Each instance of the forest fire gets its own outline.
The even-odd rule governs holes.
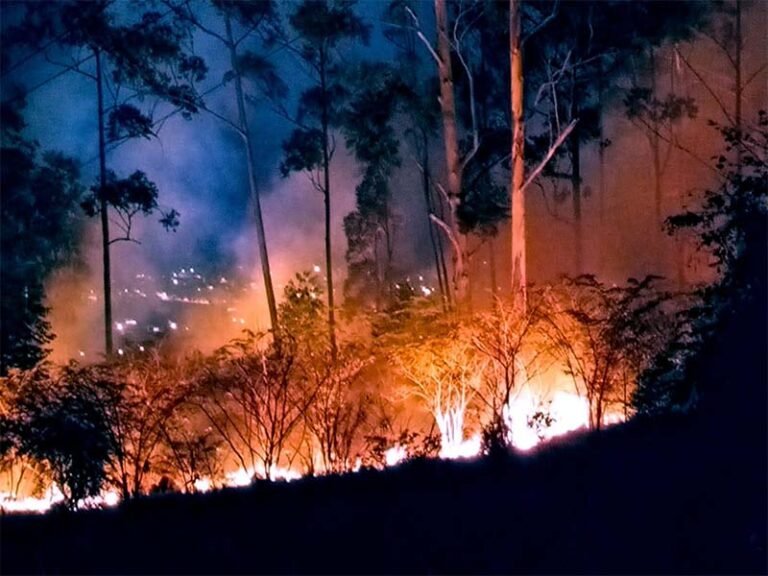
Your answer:
[[[757,517],[768,475],[755,461],[765,435],[765,373],[768,221],[768,3],[743,0],[516,0],[38,1],[0,2],[2,191],[0,234],[0,522],[14,530],[0,546],[44,573],[106,572],[142,573],[144,558],[158,559],[157,572],[302,573],[303,562],[318,562],[313,573],[467,573],[750,572],[738,559],[765,556],[766,519]],[[646,564],[646,551],[674,557],[672,563]],[[713,549],[734,562],[698,561]]]
[[[589,426],[589,406],[585,399],[569,392],[557,391],[546,402],[527,387],[517,393],[503,412],[508,425],[509,442],[518,450],[525,452],[548,440]],[[64,503],[66,497],[54,483],[48,486],[40,498],[24,493],[26,484],[17,481],[14,493],[0,492],[0,510],[9,513],[45,513],[53,507]],[[191,492],[205,493],[220,487],[243,487],[251,485],[255,479],[267,478],[266,468],[262,465],[248,469],[240,468],[217,478],[204,476],[195,479],[191,485]],[[439,457],[443,459],[467,459],[482,456],[482,442],[480,434],[475,434],[465,439],[441,445]],[[82,509],[112,507],[117,505],[121,499],[119,492],[112,490],[104,490],[99,494],[78,501],[77,507]],[[382,465],[386,467],[397,466],[410,457],[408,447],[397,444],[385,449]],[[302,478],[306,474],[298,469],[273,467],[268,475],[271,481],[290,481]],[[13,485],[12,470],[7,470],[0,475],[0,485]],[[606,424],[622,421],[620,414],[608,413],[606,417]],[[362,468],[359,462],[349,472],[357,472]],[[541,410],[544,403],[549,408],[545,416]]]

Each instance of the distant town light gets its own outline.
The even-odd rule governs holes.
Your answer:
[[[116,322],[116,329],[121,332],[125,331],[124,330],[124,326],[123,323],[119,322]]]
[[[121,356],[125,355],[124,354],[124,350],[121,348],[118,349],[118,354]]]
[[[173,330],[177,330],[178,326],[176,322],[169,320],[168,323],[169,327]]]
[[[314,265],[313,268],[314,273],[320,273],[321,271],[321,269],[319,265]]]

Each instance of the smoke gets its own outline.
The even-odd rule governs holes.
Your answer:
[[[122,176],[140,168],[159,186],[161,207],[179,209],[182,223],[177,232],[164,232],[154,215],[137,223],[134,234],[141,243],[121,242],[111,246],[115,321],[131,319],[148,324],[155,320],[160,286],[148,286],[180,268],[199,267],[215,281],[221,275],[242,275],[246,289],[223,308],[190,304],[173,310],[181,330],[188,326],[190,344],[205,350],[220,345],[245,327],[258,330],[269,326],[247,182],[245,159],[241,138],[225,124],[204,112],[187,121],[175,115],[164,124],[156,139],[129,142],[109,153],[108,165]],[[625,118],[619,97],[612,103],[604,133],[613,143],[607,148],[602,218],[597,146],[583,148],[583,189],[584,269],[616,283],[652,272],[675,278],[680,244],[667,236],[653,217],[653,186],[650,150],[647,137]],[[271,267],[277,296],[296,272],[319,266],[325,274],[323,200],[303,173],[282,180],[277,174],[281,143],[292,126],[263,107],[249,107]],[[697,99],[698,119],[682,121],[676,129],[680,144],[708,163],[722,145],[719,135],[706,120],[725,121],[721,103],[733,107],[733,78],[726,59],[705,37],[681,48],[692,65],[711,85],[705,88],[669,45],[660,50],[659,91],[663,97],[671,88]],[[84,159],[84,182],[95,182],[97,147],[94,85],[91,80],[69,73],[33,93],[27,112],[31,135],[45,148],[59,150]],[[55,334],[54,360],[77,357],[81,349],[94,356],[102,349],[101,252],[98,228],[95,221],[82,240],[87,272],[60,271],[49,281],[49,305]],[[574,229],[569,198],[561,205],[532,186],[528,192],[528,254],[531,280],[540,283],[574,271]],[[391,181],[397,217],[395,256],[401,273],[427,275],[433,269],[421,188],[404,143],[402,167]],[[346,240],[342,228],[343,217],[354,208],[354,190],[360,176],[358,166],[341,145],[338,135],[339,149],[332,165],[332,231],[335,284],[339,301],[345,273]],[[712,173],[689,154],[674,147],[665,158],[663,216],[694,205],[702,189],[718,184]],[[742,75],[746,78],[766,63],[766,4],[755,2],[744,16],[745,46]],[[474,295],[490,293],[491,246],[479,247],[471,263]],[[744,118],[747,122],[768,99],[765,68],[753,77],[744,94]],[[504,227],[493,245],[498,287],[508,287],[509,239]],[[210,82],[217,83],[228,66],[212,42],[201,36],[195,43],[211,66]],[[682,248],[688,282],[705,278],[708,270],[689,242]],[[209,106],[232,118],[235,106],[229,85],[208,97]],[[296,68],[285,68],[294,98],[307,82]],[[116,297],[123,291],[136,289],[139,274],[147,288],[145,301]],[[368,54],[376,58],[388,50],[379,38]],[[23,74],[30,79],[45,76],[42,65]],[[435,146],[433,168],[442,171],[440,146]],[[280,68],[290,60],[280,55]]]

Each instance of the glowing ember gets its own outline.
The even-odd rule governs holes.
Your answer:
[[[527,388],[518,393],[504,410],[505,421],[510,431],[511,442],[518,450],[529,450],[542,441],[587,426],[589,413],[588,405],[586,399],[573,394],[560,391],[554,393],[550,402],[545,403]],[[532,420],[539,414],[544,422],[538,427],[534,425]]]
[[[266,474],[263,466],[259,465],[256,468],[246,469],[241,468],[233,472],[225,474],[226,479],[225,484],[232,487],[238,487],[250,485],[254,476],[258,478],[265,478]],[[299,479],[303,475],[293,470],[274,466],[269,476],[270,480],[275,481],[279,480],[288,481]]]
[[[480,454],[481,448],[481,439],[479,435],[476,435],[471,438],[460,442],[456,444],[448,445],[441,449],[439,456],[444,459],[450,459],[471,458]]]
[[[194,481],[194,487],[197,492],[203,492],[201,493],[207,492],[211,490],[213,486],[211,480],[207,478],[201,478]]]
[[[5,492],[0,493],[0,508],[3,512],[20,513],[44,513],[48,511],[55,505],[64,501],[64,496],[54,483],[45,492],[41,498],[30,497],[16,498],[9,493]],[[83,509],[107,507],[112,507],[117,505],[120,501],[120,497],[118,493],[113,491],[105,491],[99,496],[85,499],[78,502],[78,508]]]
[[[401,446],[397,445],[388,449],[384,452],[385,462],[386,466],[394,466],[398,464],[404,460],[407,456],[407,452],[405,448]]]
[[[0,508],[3,512],[28,513],[45,513],[54,505],[64,500],[64,496],[55,485],[51,485],[41,498],[29,497],[16,498],[10,493],[4,492],[0,494]]]

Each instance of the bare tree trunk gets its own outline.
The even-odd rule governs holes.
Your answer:
[[[686,247],[686,241],[683,235],[678,234],[674,237],[675,251],[675,265],[676,281],[678,289],[682,291],[687,284],[685,267]],[[682,212],[684,209],[684,195],[689,186],[685,184],[687,180],[685,171],[681,174],[682,180],[682,184],[679,188],[678,196],[679,204],[678,209]],[[674,64],[670,67],[670,90],[672,94],[676,94],[676,68]]]
[[[572,167],[571,176],[573,217],[574,221],[574,259],[575,275],[583,274],[583,233],[581,199],[582,201],[581,178],[579,125],[577,124],[573,130],[570,139],[570,154]],[[576,83],[576,73],[574,70],[571,74],[571,91],[570,116],[572,120],[578,118],[579,110],[577,99],[578,95]]]
[[[109,207],[105,194],[106,182],[106,153],[104,123],[104,110],[101,55],[99,49],[95,49],[97,94],[98,104],[99,174],[101,188],[99,198],[102,235],[103,279],[104,306],[105,354],[109,359],[113,352],[112,321],[111,281],[110,240],[108,211]]]
[[[654,194],[653,224],[651,230],[654,249],[654,266],[663,266],[663,241],[661,236],[663,220],[662,214],[663,172],[661,160],[661,153],[660,122],[653,117],[652,122],[653,128],[649,138],[652,156]],[[657,99],[657,86],[656,77],[657,73],[655,49],[651,47],[650,55],[651,98]]]
[[[602,269],[606,261],[606,254],[608,245],[605,235],[605,207],[606,185],[606,151],[607,143],[605,138],[604,125],[604,88],[602,66],[601,67],[598,79],[598,149],[599,171],[599,218],[600,240],[598,244],[599,248],[599,265]]]
[[[525,126],[523,104],[523,66],[521,16],[521,0],[510,0],[509,24],[510,32],[510,67],[511,109],[513,130],[512,145],[512,179],[510,189],[511,223],[512,293],[515,304],[524,307],[526,302],[526,290],[527,282],[526,257],[525,200],[523,187],[525,178],[524,151]]]
[[[454,306],[454,298],[451,289],[446,261],[444,246],[441,234],[436,234],[438,250],[439,262],[443,277],[443,282],[445,289],[445,294],[449,310]],[[433,191],[430,195],[433,207],[436,211],[439,218],[445,219],[445,211],[442,199],[437,195]],[[434,222],[430,222],[434,225]]]
[[[600,114],[598,124],[598,129],[599,133],[598,138],[599,174],[599,218],[601,226],[604,224],[605,206],[606,178],[606,166],[605,151],[606,145],[605,141],[603,108],[604,104],[604,89],[602,67],[598,79],[598,113]]]
[[[322,103],[321,121],[323,137],[323,175],[324,181],[323,188],[325,219],[325,251],[327,284],[329,339],[332,358],[335,362],[337,355],[337,347],[335,329],[335,315],[332,262],[331,225],[330,180],[329,126],[328,99],[325,53],[323,52],[320,59],[320,72]]]
[[[494,306],[496,305],[498,293],[497,266],[495,253],[496,241],[495,237],[491,237],[488,242],[489,254],[490,281],[491,283],[491,294]]]
[[[461,306],[466,298],[468,283],[466,264],[466,238],[458,231],[457,212],[459,206],[462,184],[462,165],[459,149],[451,58],[451,48],[448,32],[448,22],[446,0],[434,0],[437,30],[438,56],[438,72],[440,88],[440,102],[442,117],[448,182],[447,191],[450,215],[450,222],[446,223],[452,235],[454,274],[454,289],[457,305]]]
[[[427,220],[429,228],[430,239],[434,258],[443,309],[447,311],[449,307],[447,292],[447,276],[444,280],[444,271],[441,265],[441,260],[442,246],[439,235],[439,231],[435,230],[435,225],[429,217],[429,213],[434,213],[432,198],[430,187],[429,160],[428,145],[426,133],[422,129],[423,149],[423,159],[422,157],[423,169],[422,173],[423,179],[423,189],[427,211]]]
[[[742,51],[743,47],[742,28],[742,13],[741,0],[735,0],[736,11],[735,34],[736,51],[734,56],[735,80],[735,87],[734,91],[735,103],[735,127],[741,139],[742,123],[742,109],[743,95],[742,74]],[[742,168],[742,161],[741,146],[736,146],[737,168],[738,174],[741,178]]]
[[[234,77],[238,111],[238,122],[246,151],[250,197],[253,204],[258,246],[261,265],[270,317],[270,325],[276,337],[279,333],[277,308],[268,256],[266,237],[260,201],[260,196],[256,182],[255,171],[255,162],[247,119],[242,84],[242,80],[237,67],[237,56],[235,44],[233,38],[230,18],[227,14],[225,21],[228,45],[230,52],[231,65],[234,73]]]

